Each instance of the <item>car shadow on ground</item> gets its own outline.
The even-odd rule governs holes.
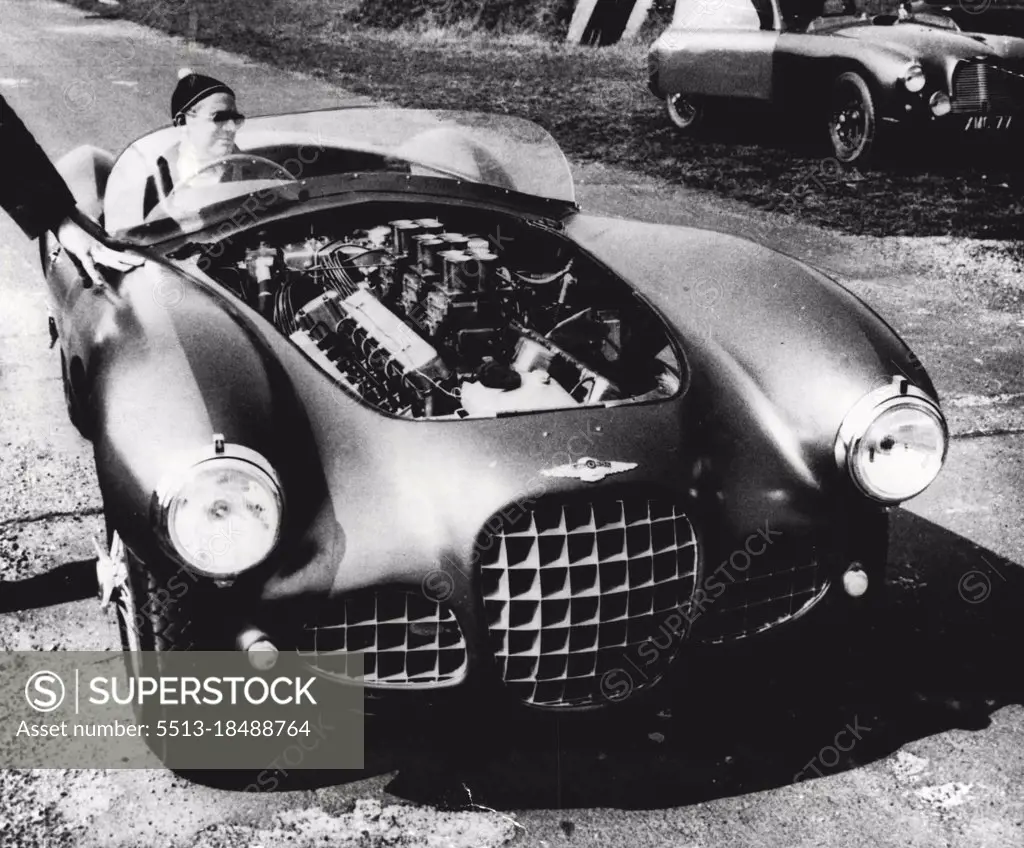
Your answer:
[[[56,606],[98,596],[95,561],[91,559],[66,563],[32,577],[13,581],[0,581],[0,614]]]
[[[851,659],[753,650],[742,663],[716,669],[699,683],[688,680],[658,701],[632,711],[586,716],[511,718],[489,707],[467,703],[444,714],[428,716],[411,709],[397,723],[372,725],[367,737],[366,768],[359,772],[292,772],[279,788],[306,789],[342,784],[397,770],[386,790],[398,799],[456,808],[474,804],[499,809],[615,807],[641,809],[672,807],[783,786],[858,767],[887,757],[907,743],[953,729],[984,729],[995,711],[1008,704],[1024,703],[1023,679],[1006,664],[1024,642],[1024,571],[1020,566],[908,512],[895,513],[890,558],[891,607],[882,628],[885,650]],[[839,663],[850,665],[838,669],[839,687],[824,685],[822,670]]]

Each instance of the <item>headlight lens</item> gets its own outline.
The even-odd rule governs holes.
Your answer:
[[[271,552],[279,539],[284,505],[280,485],[269,463],[257,454],[234,447],[233,455],[214,456],[195,464],[158,494],[160,528],[167,544],[183,562],[199,573],[216,578],[232,577],[262,562]]]
[[[876,392],[871,393],[851,411],[840,431],[836,447],[836,457],[849,473],[857,486],[868,496],[886,503],[897,503],[919,494],[935,479],[944,462],[948,441],[946,424],[937,406],[923,393],[904,384],[905,393],[894,396],[891,388],[884,389],[885,397]]]
[[[904,72],[903,79],[904,86],[909,92],[916,93],[922,91],[925,86],[926,80],[923,68],[917,64],[913,64]]]
[[[951,101],[948,95],[943,92],[935,92],[930,98],[929,103],[931,110],[936,117],[941,117],[948,114],[952,110]]]

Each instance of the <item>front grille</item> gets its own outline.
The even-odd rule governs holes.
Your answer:
[[[763,557],[746,557],[747,567],[741,571],[724,562],[708,575],[704,582],[707,598],[694,607],[692,636],[695,641],[715,643],[739,640],[759,633],[798,617],[815,605],[824,595],[829,585],[825,572],[811,547],[792,546],[783,551],[768,550]]]
[[[1020,110],[1024,100],[1024,79],[997,66],[986,62],[961,62],[956,67],[953,78],[952,112],[957,113],[976,113],[1013,114]]]
[[[466,644],[461,630],[451,610],[420,593],[403,589],[362,590],[345,597],[336,607],[336,615],[305,629],[298,653],[323,674],[369,686],[413,688],[450,685],[463,679],[467,670]]]
[[[667,617],[688,605],[695,588],[699,554],[693,528],[682,508],[672,502],[641,497],[617,498],[611,496],[590,501],[541,500],[524,509],[509,509],[491,518],[477,544],[483,595],[493,647],[504,680],[526,704],[551,707],[584,706],[600,701],[602,677],[617,669],[628,669],[628,658],[640,644],[661,636]],[[644,685],[652,685],[675,652],[661,652],[657,661],[645,670]]]

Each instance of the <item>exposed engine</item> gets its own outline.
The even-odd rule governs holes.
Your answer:
[[[497,239],[450,231],[440,219],[392,220],[332,238],[315,234],[300,242],[278,243],[264,232],[258,245],[247,244],[235,266],[234,288],[339,383],[385,412],[406,417],[479,417],[538,410],[653,399],[673,395],[680,386],[680,366],[661,319],[618,280],[584,261],[567,243],[549,233],[515,239],[506,251]]]

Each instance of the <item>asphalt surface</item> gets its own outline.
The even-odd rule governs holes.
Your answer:
[[[850,669],[857,686],[822,699],[814,688],[815,669],[807,669],[808,686],[766,697],[722,679],[709,700],[714,717],[697,738],[682,716],[687,693],[630,720],[576,726],[564,721],[525,728],[494,724],[493,749],[460,758],[459,718],[381,740],[363,772],[309,775],[277,792],[259,793],[190,781],[163,770],[0,770],[0,846],[101,845],[445,845],[483,848],[494,845],[857,846],[1019,846],[1024,844],[1024,697],[1020,666],[1024,613],[1024,351],[1020,277],[992,246],[956,240],[861,239],[828,234],[688,191],[604,168],[577,169],[580,200],[588,210],[719,228],[755,237],[827,269],[864,297],[909,340],[935,377],[956,435],[944,473],[929,491],[894,514],[891,571],[890,649],[877,667]],[[94,482],[91,450],[64,417],[57,351],[47,349],[45,302],[35,249],[9,220],[1,219],[0,238],[0,650],[118,649],[117,628],[96,602],[90,536],[102,535],[101,502]],[[284,73],[44,0],[0,0],[0,87],[53,157],[85,142],[114,151],[152,127],[168,123],[167,105],[178,67],[189,66],[232,82],[248,114],[326,107],[353,98],[321,81]],[[846,729],[858,742],[840,754],[835,739]]]

